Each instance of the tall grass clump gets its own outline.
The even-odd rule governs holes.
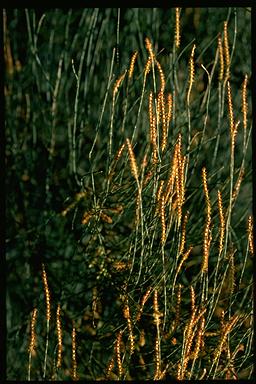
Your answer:
[[[253,379],[253,289],[252,262],[254,255],[252,199],[251,139],[252,123],[251,101],[250,32],[251,8],[246,8],[112,8],[62,9],[47,10],[17,9],[3,11],[5,74],[4,90],[5,95],[7,190],[6,202],[7,296],[7,378],[11,380],[72,380]]]

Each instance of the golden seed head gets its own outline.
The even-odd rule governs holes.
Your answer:
[[[62,331],[61,327],[60,312],[60,304],[58,304],[56,314],[56,323],[57,333],[58,343],[57,360],[57,368],[59,368],[61,367],[62,357],[62,348],[63,350],[62,343]]]
[[[221,81],[223,80],[224,72],[224,62],[223,49],[221,36],[219,33],[218,38],[218,43],[219,59],[219,67],[220,65],[219,73],[219,81]]]
[[[165,87],[165,78],[164,73],[160,64],[158,60],[155,61],[159,72],[161,87],[160,86],[160,91],[163,92]]]
[[[192,48],[192,49],[189,61],[189,83],[187,95],[187,104],[189,104],[190,100],[190,96],[192,88],[192,83],[193,85],[195,75],[194,60],[194,54],[196,46],[195,43]]]
[[[172,103],[173,105],[172,94],[170,93],[168,93],[167,98],[167,125],[168,127],[171,121],[172,115]]]
[[[233,109],[232,96],[230,83],[231,82],[227,81],[227,91],[228,105],[228,109],[230,124],[230,132],[231,138],[233,138],[234,132],[234,116]]]
[[[251,216],[249,216],[248,221],[248,238],[249,246],[249,250],[252,256],[253,254],[254,256],[254,244],[253,227],[253,217]]]
[[[106,371],[106,378],[108,378],[111,372],[114,367],[114,358],[111,358],[111,359],[108,364]]]
[[[180,246],[179,253],[182,254],[184,250],[186,238],[186,225],[188,220],[189,212],[190,211],[187,211],[183,219],[182,228],[181,238],[180,242]]]
[[[195,43],[192,48],[191,54],[189,62],[189,69],[190,79],[190,83],[191,85],[194,81],[194,76],[195,72],[194,67],[194,54],[196,47]]]
[[[135,62],[138,55],[138,51],[135,51],[132,56],[130,63],[129,71],[128,72],[128,78],[131,79],[134,71]]]
[[[117,335],[115,347],[116,353],[117,365],[118,367],[119,377],[122,376],[123,370],[121,356],[121,345],[122,335],[122,331],[120,330]]]
[[[161,222],[162,230],[161,239],[161,243],[164,244],[166,240],[166,231],[165,214],[165,196],[163,195],[160,200],[160,212]]]
[[[76,381],[77,379],[78,381],[77,370],[76,351],[77,346],[76,345],[76,329],[73,323],[72,332],[72,380]]]
[[[219,212],[220,228],[219,233],[220,231],[219,240],[219,253],[221,253],[223,249],[224,236],[225,230],[225,221],[223,212],[222,197],[221,193],[218,189],[218,208]]]
[[[148,51],[150,55],[150,57],[153,63],[154,58],[154,55],[151,41],[150,40],[147,36],[145,39],[146,48]]]
[[[245,172],[244,166],[242,166],[239,173],[239,177],[238,178],[235,186],[234,189],[232,196],[233,201],[235,199],[236,199],[239,193],[240,188],[242,180],[243,180],[244,174],[244,170]]]
[[[192,244],[189,248],[184,254],[178,266],[176,271],[176,275],[178,275],[180,271],[183,264],[189,256],[193,248]]]
[[[50,309],[50,292],[48,284],[47,275],[46,273],[44,264],[42,264],[42,277],[44,288],[46,304],[46,317],[47,321],[50,321],[51,314]]]
[[[152,59],[150,55],[148,58],[144,69],[145,75],[146,77],[149,73],[151,68]]]
[[[28,351],[32,354],[34,353],[36,345],[36,337],[35,328],[37,316],[37,312],[38,312],[37,308],[34,308],[32,314],[31,323],[31,327],[30,325],[31,330],[30,341]]]
[[[175,8],[175,42],[176,48],[179,48],[180,44],[180,8]]]
[[[247,97],[247,93],[248,77],[246,73],[243,83],[242,88],[242,106],[243,120],[243,124],[245,131],[247,128],[247,116],[248,108]]]
[[[116,92],[117,94],[119,88],[125,77],[127,70],[125,70],[125,72],[116,80],[113,90],[113,98],[115,98]]]
[[[120,158],[123,152],[125,147],[125,143],[123,143],[118,150],[115,156],[114,161],[115,162],[117,162]]]
[[[138,181],[138,170],[136,161],[135,157],[130,140],[127,137],[126,142],[128,149],[129,156],[130,162],[131,172],[135,179]]]
[[[190,288],[190,292],[191,304],[191,311],[194,311],[195,309],[195,292],[193,287],[191,284]]]
[[[202,169],[202,173],[203,187],[206,201],[207,213],[205,227],[204,231],[203,246],[203,260],[201,268],[201,272],[207,272],[208,270],[209,251],[210,247],[211,239],[210,227],[211,221],[211,207],[208,189],[207,182],[207,174],[206,169],[204,166]]]

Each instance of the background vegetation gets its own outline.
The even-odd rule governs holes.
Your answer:
[[[175,44],[175,8],[152,8],[102,9],[28,10],[16,9],[3,12],[5,67],[6,168],[7,330],[7,379],[24,380],[28,375],[30,325],[33,308],[37,308],[36,343],[31,362],[31,379],[75,379],[71,348],[72,328],[76,329],[76,350],[77,374],[80,379],[106,379],[107,366],[113,356],[115,365],[108,377],[114,379],[149,379],[163,377],[177,378],[180,364],[184,364],[186,331],[193,312],[191,286],[195,292],[198,313],[205,308],[204,346],[200,344],[200,354],[193,363],[193,356],[183,374],[185,378],[252,378],[252,260],[248,241],[247,224],[252,208],[251,155],[251,96],[250,87],[251,63],[250,8],[188,8],[180,10],[181,41],[179,48]],[[172,95],[173,103],[166,150],[160,151],[161,130],[158,124],[158,163],[153,161],[148,107],[150,90],[155,102],[162,82],[156,63],[147,76],[144,88],[145,67],[150,51],[144,42],[147,36],[152,43],[152,48],[165,76],[165,92]],[[180,226],[175,201],[165,207],[166,238],[163,242],[163,216],[156,214],[157,194],[162,179],[167,186],[179,132],[182,136],[182,155],[189,159],[185,182],[185,198]],[[224,20],[228,22],[228,34],[231,63],[230,78],[235,123],[240,120],[236,141],[233,172],[230,160],[230,113],[227,100],[227,82],[219,79],[218,35],[223,37]],[[211,244],[207,277],[201,270],[206,212],[206,203],[201,174],[206,167],[211,209]],[[230,223],[226,224],[225,247],[220,255],[218,249],[219,235],[218,190],[222,192],[223,210],[228,212],[231,201]],[[51,298],[51,314],[46,369],[44,373],[46,326],[45,288],[42,279],[42,262],[45,266]],[[56,310],[60,302],[63,339],[63,361],[60,369],[56,369],[57,349]],[[182,239],[182,225],[186,211],[189,211],[186,231],[185,252],[192,245],[191,254],[177,275],[177,268],[182,257],[179,253]],[[246,73],[248,77],[248,123],[245,131],[242,108],[241,90]],[[217,362],[213,361],[225,328],[233,319],[238,316]],[[139,173],[139,182],[131,170],[126,138],[131,141]],[[190,60],[193,43],[196,47],[194,56],[195,76],[188,105],[187,96],[190,79]],[[138,52],[132,77],[125,76],[117,87],[117,80],[129,68],[132,54]],[[123,373],[118,365],[117,334],[122,330],[121,355]],[[151,287],[140,321],[136,321],[142,298]],[[131,335],[125,305],[129,308],[135,346],[131,354]],[[123,142],[127,145],[116,164],[113,159]],[[161,373],[157,372],[158,341],[161,345]],[[230,188],[233,193],[239,179],[241,184],[234,199],[230,201]],[[162,316],[157,321],[156,289],[158,293],[158,306]],[[181,287],[180,318],[178,298],[179,283]],[[151,171],[151,178],[141,187]],[[142,187],[141,200],[137,197]],[[199,334],[198,325],[193,329]]]

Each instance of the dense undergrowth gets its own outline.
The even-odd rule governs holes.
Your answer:
[[[118,379],[122,380],[177,379],[253,379],[252,257],[253,253],[252,225],[251,114],[250,8],[92,9],[82,10],[11,10],[3,11],[5,68],[6,175],[7,324],[7,378],[14,380]]]

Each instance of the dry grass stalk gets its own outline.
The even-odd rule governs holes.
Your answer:
[[[192,345],[193,337],[193,332],[195,316],[196,307],[192,313],[191,312],[191,317],[188,323],[185,328],[185,352],[184,354],[185,358],[189,356]]]
[[[219,254],[222,252],[223,248],[224,239],[225,231],[225,221],[224,217],[222,199],[222,195],[220,191],[218,189],[218,201],[219,219],[220,223],[219,232]]]
[[[156,196],[156,201],[159,202],[162,196],[163,188],[165,182],[164,180],[160,180]]]
[[[105,375],[106,377],[106,379],[108,379],[110,375],[110,374],[112,371],[113,370],[115,361],[114,362],[114,357],[112,357],[108,364]]]
[[[181,188],[180,178],[180,174],[179,167],[177,167],[176,170],[176,176],[175,174],[176,181],[176,185],[177,205],[178,223],[178,227],[180,226],[182,215],[182,205],[181,201],[182,201],[181,197],[181,193],[180,186]]]
[[[252,256],[254,255],[254,243],[253,226],[253,218],[254,217],[250,216],[248,218],[248,236],[249,250]]]
[[[153,307],[154,313],[153,315],[155,324],[158,326],[160,325],[160,319],[161,315],[159,311],[158,300],[158,292],[156,288],[154,291],[153,303]]]
[[[125,70],[125,71],[116,81],[114,85],[113,92],[113,99],[115,99],[116,93],[117,93],[120,86],[124,79],[127,72],[127,70]]]
[[[158,299],[158,293],[157,289],[154,290],[153,307],[153,312],[154,322],[156,326],[156,330],[155,347],[155,363],[154,380],[160,379],[159,378],[159,377],[161,370],[161,359],[160,340],[160,317],[163,315],[159,312]]]
[[[194,361],[197,359],[199,354],[200,350],[202,350],[203,340],[203,336],[205,328],[205,318],[206,317],[202,316],[201,320],[197,333],[195,341],[195,347],[191,357],[193,356]]]
[[[219,71],[219,81],[221,81],[223,80],[224,72],[224,61],[223,48],[221,36],[219,33],[218,38],[218,42],[219,58],[219,66],[220,64]]]
[[[208,189],[207,182],[207,176],[206,169],[207,168],[203,167],[202,172],[203,187],[205,196],[207,210],[207,214],[204,233],[203,246],[203,260],[201,268],[201,272],[207,272],[208,270],[209,251],[210,247],[211,237],[210,227],[211,223],[211,207]]]
[[[217,363],[216,362],[219,358],[221,354],[228,335],[231,331],[237,321],[238,321],[239,317],[238,315],[234,315],[230,320],[226,326],[224,328],[218,345],[214,352],[214,357],[213,364]]]
[[[46,342],[44,359],[43,378],[44,380],[46,376],[47,360],[48,351],[49,339],[49,328],[51,313],[51,305],[50,301],[51,299],[50,292],[48,284],[47,276],[44,264],[42,262],[42,277],[44,288],[45,297],[46,303]]]
[[[179,48],[180,46],[180,8],[175,8],[175,44],[176,48]]]
[[[239,171],[239,175],[234,188],[232,196],[232,200],[235,201],[239,193],[242,180],[243,180],[245,170],[243,165]]]
[[[160,91],[160,98],[161,108],[162,126],[162,135],[161,146],[161,150],[163,153],[167,146],[167,124],[166,119],[165,104],[165,100],[163,91]]]
[[[178,138],[178,139],[175,150],[176,154],[176,159],[174,160],[177,164],[173,163],[173,164],[175,168],[175,181],[176,189],[175,189],[177,197],[177,204],[178,222],[178,226],[180,226],[182,217],[182,207],[184,202],[185,190],[185,178],[184,176],[186,157],[181,155],[182,141],[181,143],[182,137],[179,133]],[[168,186],[167,184],[167,188],[168,190]]]
[[[128,331],[129,331],[130,349],[130,354],[133,354],[135,347],[135,343],[134,341],[135,339],[133,334],[132,323],[131,317],[130,310],[128,303],[124,306],[123,311],[124,318],[127,320]]]
[[[157,96],[157,100],[156,113],[156,119],[158,126],[161,122],[162,120],[162,116],[161,99],[161,92],[160,90]]]
[[[184,250],[186,239],[186,227],[188,219],[189,213],[189,211],[188,210],[184,216],[182,226],[182,230],[180,244],[179,254],[182,254]]]
[[[181,292],[182,286],[180,283],[178,286],[178,289],[176,297],[175,315],[175,318],[173,324],[172,329],[173,333],[174,331],[178,325],[180,321],[181,302]]]
[[[173,94],[169,93],[167,95],[167,126],[168,128],[171,121],[172,115],[172,110],[173,102],[172,95]]]
[[[165,78],[163,70],[158,60],[155,60],[159,73],[160,79],[160,84],[161,84],[160,88],[160,92],[163,94],[165,87]]]
[[[125,147],[125,143],[123,143],[118,150],[114,158],[114,161],[115,163],[118,162],[121,157],[121,156],[123,153]]]
[[[150,130],[150,138],[151,142],[156,141],[156,136],[153,135],[152,128],[153,119],[154,115],[153,98],[153,93],[154,92],[150,91],[149,96],[149,104],[148,102],[149,107],[148,110],[149,114]]]
[[[179,168],[179,185],[180,183],[179,190],[178,211],[179,223],[179,225],[180,225],[182,217],[182,209],[185,199],[185,167],[187,159],[186,155],[181,158],[181,162]]]
[[[35,353],[36,341],[36,335],[35,328],[37,316],[38,311],[37,308],[34,308],[32,314],[30,330],[30,340],[29,347],[28,349],[29,353],[33,354]]]
[[[146,48],[148,51],[149,52],[152,63],[153,63],[155,56],[152,48],[152,44],[149,38],[147,36],[145,39]]]
[[[230,83],[231,82],[227,81],[227,88],[228,106],[228,110],[230,125],[230,132],[231,138],[233,138],[234,132],[234,116],[233,109],[232,96]]]
[[[128,78],[131,79],[134,71],[135,62],[138,55],[138,51],[135,51],[133,54],[131,59],[129,68],[128,73]]]
[[[145,153],[142,160],[140,168],[140,173],[144,175],[144,172],[148,164],[148,153]]]
[[[247,117],[248,109],[247,94],[248,76],[246,73],[242,86],[242,109],[243,119],[244,135],[246,138],[247,124]]]
[[[46,303],[46,317],[47,321],[50,321],[51,314],[50,301],[50,292],[48,284],[47,275],[46,273],[44,264],[42,264],[42,277],[44,288],[45,297]]]
[[[29,354],[28,373],[28,381],[30,381],[31,369],[31,365],[32,355],[33,357],[35,353],[36,343],[36,334],[35,329],[37,316],[37,312],[38,312],[37,308],[34,308],[32,313],[30,329],[30,340],[28,350]]]
[[[136,316],[136,321],[139,321],[141,317],[143,310],[145,304],[148,299],[150,294],[152,290],[151,287],[149,287],[146,292],[143,296],[141,300],[140,306],[138,312]]]
[[[154,141],[152,143],[153,150],[152,154],[152,158],[153,164],[157,164],[158,162],[158,152],[156,140],[156,120],[155,116],[153,116],[152,127],[152,138]]]
[[[203,307],[199,312],[195,318],[194,319],[194,326],[198,323],[202,316],[206,313],[207,309],[208,308]]]
[[[169,203],[169,198],[171,194],[172,196],[174,184],[176,177],[176,171],[178,167],[178,156],[181,156],[177,154],[180,152],[181,134],[179,134],[177,143],[176,143],[173,156],[172,163],[171,172],[167,182],[166,190],[165,195],[165,202],[168,203]]]
[[[165,243],[166,239],[166,230],[165,213],[165,198],[163,195],[160,200],[160,210],[161,226],[162,230],[161,235],[161,244],[163,245]]]
[[[161,363],[160,356],[160,343],[158,338],[156,335],[155,344],[155,367],[154,376],[154,380],[158,380],[160,376],[161,369],[160,368]]]
[[[160,180],[158,188],[156,195],[156,210],[155,215],[157,215],[160,211],[161,213],[161,200],[163,193],[163,189],[165,181],[164,180]]]
[[[238,130],[238,126],[240,125],[240,121],[237,121],[234,126],[234,129],[232,138],[231,142],[232,148],[232,150],[234,153],[236,138]]]
[[[77,346],[76,345],[76,329],[73,322],[72,333],[72,370],[71,377],[73,381],[74,381],[78,380],[77,369],[76,351]]]
[[[190,357],[190,353],[192,345],[194,335],[193,332],[194,325],[195,313],[196,309],[192,311],[190,319],[187,324],[184,330],[184,336],[185,340],[184,349],[184,353],[182,357],[182,362],[179,366],[178,370],[178,374],[179,380],[183,380],[186,372],[187,367]]]
[[[156,164],[158,160],[157,149],[157,137],[156,124],[156,120],[155,115],[153,111],[153,93],[154,92],[150,91],[149,98],[149,112],[150,132],[150,139],[152,146],[152,150],[153,164]]]
[[[195,75],[194,58],[194,54],[196,46],[195,43],[192,48],[192,49],[189,61],[189,84],[187,96],[187,104],[189,105],[190,100],[190,96]]]
[[[114,174],[116,165],[117,165],[117,163],[121,157],[124,151],[126,145],[124,142],[117,151],[117,152],[112,163],[112,166],[109,173],[109,177],[108,175],[109,180],[111,180]]]
[[[225,74],[226,79],[229,79],[230,75],[230,58],[229,47],[228,36],[227,21],[224,21],[224,54],[226,66],[226,76]]]
[[[149,56],[145,65],[144,71],[145,77],[149,74],[151,67],[152,60],[151,56]]]
[[[192,244],[189,248],[184,254],[179,264],[176,272],[176,276],[178,275],[180,271],[182,266],[190,254],[193,248]]]
[[[190,292],[191,308],[191,312],[195,311],[195,292],[193,287],[191,284],[190,288]]]
[[[118,369],[118,374],[119,378],[121,378],[123,371],[121,356],[121,347],[122,335],[122,331],[120,330],[117,335],[115,346],[116,356],[117,363]]]
[[[139,177],[138,176],[138,169],[135,157],[131,143],[128,137],[126,140],[126,142],[127,146],[129,155],[130,165],[132,175],[133,175],[137,182],[138,182]]]
[[[235,285],[235,270],[234,255],[236,251],[237,250],[235,250],[231,252],[230,257],[230,261],[228,277],[228,290],[230,297],[233,294],[236,283]]]
[[[63,351],[62,334],[61,324],[60,313],[60,304],[58,304],[56,314],[56,325],[58,342],[57,359],[57,365],[56,363],[57,368],[59,368],[61,367],[62,359],[62,349]]]

